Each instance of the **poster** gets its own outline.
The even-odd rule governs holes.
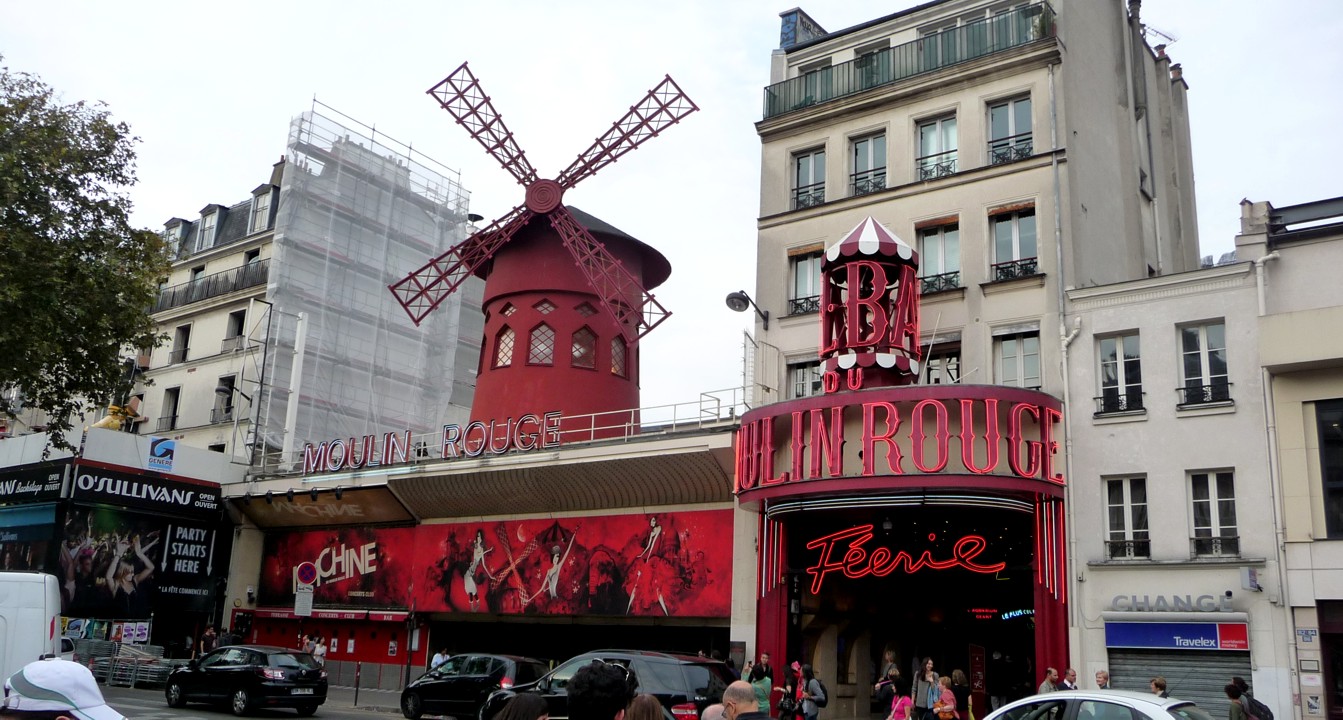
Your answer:
[[[122,642],[124,629],[125,624],[120,622],[113,622],[111,625],[111,633],[108,639],[112,642]],[[134,635],[133,624],[131,624],[132,630],[132,639]]]
[[[727,617],[730,613],[732,526],[730,509],[666,513],[428,525],[411,528],[353,528],[269,533],[266,538],[258,602],[265,606],[289,607],[293,604],[299,565],[311,562],[316,568],[315,605],[369,608],[414,608],[421,612],[475,612],[508,614]]]
[[[30,505],[5,508],[0,508],[0,571],[46,570],[46,561],[55,522],[55,505]]]
[[[148,643],[149,639],[150,623],[146,622],[136,622],[135,633],[133,641],[137,643]]]

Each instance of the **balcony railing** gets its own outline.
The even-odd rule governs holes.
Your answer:
[[[922,157],[916,160],[917,173],[919,182],[951,175],[957,173],[957,150],[948,151]]]
[[[157,432],[161,432],[170,431],[176,429],[178,416],[175,415],[160,417],[157,422],[156,429]]]
[[[1209,385],[1188,385],[1178,389],[1181,399],[1179,405],[1183,407],[1227,402],[1231,401],[1230,391],[1231,383],[1223,382]]]
[[[789,299],[789,315],[799,315],[819,312],[819,295],[813,296]]]
[[[803,209],[821,204],[825,202],[825,188],[823,182],[796,188],[793,192],[793,209]]]
[[[845,97],[935,70],[1025,45],[1055,35],[1054,13],[1047,3],[1036,3],[879,51],[848,62],[822,69],[765,87],[763,117],[767,119],[814,105]]]
[[[178,364],[186,361],[189,350],[186,346],[182,348],[175,349],[170,352],[169,364]]]
[[[228,407],[226,408],[214,408],[211,412],[211,423],[221,423],[232,422],[234,414],[234,407]]]
[[[925,277],[921,278],[921,294],[926,295],[956,289],[960,287],[960,271],[954,271]]]
[[[1150,539],[1136,539],[1112,541],[1106,541],[1107,557],[1112,560],[1136,559],[1150,558]]]
[[[1190,538],[1191,548],[1191,556],[1196,557],[1237,557],[1240,553],[1238,536],[1228,536],[1226,537],[1196,537]]]
[[[1128,391],[1124,393],[1120,393],[1112,389],[1105,389],[1102,396],[1094,398],[1097,404],[1096,415],[1141,411],[1145,409],[1143,399],[1144,393],[1140,391]]]
[[[268,276],[268,259],[248,263],[239,267],[202,277],[192,281],[161,290],[153,311],[158,312],[213,298],[243,289],[266,284]]]
[[[855,173],[851,175],[850,187],[852,196],[859,196],[886,189],[886,168],[882,168]]]
[[[997,282],[1011,280],[1033,276],[1038,274],[1038,258],[1034,257],[992,264],[992,282]]]
[[[221,353],[226,353],[243,349],[245,345],[245,337],[241,335],[224,338],[221,344]]]
[[[988,157],[990,165],[995,165],[1008,163],[1029,158],[1033,155],[1033,142],[1032,133],[1028,132],[990,141],[988,145]]]

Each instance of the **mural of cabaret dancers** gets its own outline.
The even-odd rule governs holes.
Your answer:
[[[628,598],[624,614],[653,614],[672,615],[667,600],[668,593],[677,598],[687,586],[686,578],[682,576],[679,559],[679,541],[664,541],[663,528],[656,515],[649,517],[649,527],[638,554],[627,570],[625,586]]]
[[[485,561],[486,555],[494,549],[485,546],[484,530],[477,529],[472,545],[472,554],[470,564],[463,576],[463,586],[469,602],[470,611],[475,612],[478,608],[479,588],[476,581],[477,573],[483,573],[486,579],[492,582],[496,581]]]

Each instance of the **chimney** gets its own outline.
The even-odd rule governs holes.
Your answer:
[[[1180,63],[1175,63],[1170,66],[1171,81],[1182,81],[1182,67]]]
[[[1167,46],[1166,44],[1157,44],[1154,49],[1158,58],[1166,58],[1165,50]]]

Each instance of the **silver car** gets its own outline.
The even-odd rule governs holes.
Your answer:
[[[987,715],[983,720],[1213,720],[1210,714],[1190,701],[1173,698],[1164,698],[1148,693],[1114,690],[1065,690],[1031,696],[1005,705]]]

